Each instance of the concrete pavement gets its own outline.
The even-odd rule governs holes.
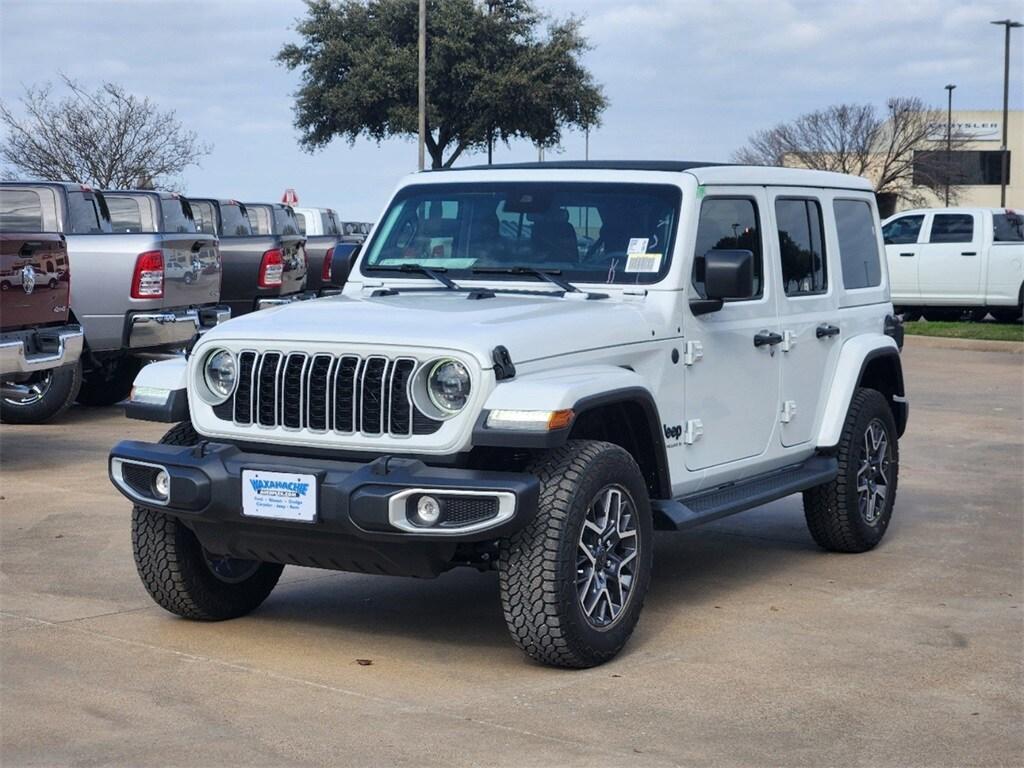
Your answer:
[[[912,403],[910,429],[902,444],[902,470],[894,520],[881,547],[863,556],[826,554],[816,549],[805,530],[798,496],[685,534],[659,534],[653,585],[638,630],[623,655],[601,668],[579,672],[545,669],[525,660],[505,634],[494,575],[458,570],[430,582],[287,568],[281,585],[255,615],[230,622],[205,625],[176,619],[152,604],[133,572],[127,504],[105,480],[106,450],[119,438],[157,439],[163,426],[127,421],[117,409],[74,409],[60,424],[0,429],[0,761],[4,765],[97,765],[572,766],[625,761],[631,765],[936,766],[1024,765],[1022,642],[1024,635],[1024,363],[1019,355],[911,346],[904,361]]]

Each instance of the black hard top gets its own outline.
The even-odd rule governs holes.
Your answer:
[[[696,161],[611,160],[592,160],[590,161],[566,161],[534,162],[465,166],[439,170],[545,170],[613,170],[681,172],[704,167],[728,165],[728,163]]]

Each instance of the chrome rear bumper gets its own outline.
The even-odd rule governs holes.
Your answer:
[[[52,369],[75,363],[80,357],[83,349],[84,335],[82,328],[78,324],[52,328],[38,329],[26,334],[7,334],[0,338],[0,375],[18,374],[28,374]]]
[[[132,349],[174,346],[182,346],[191,341],[196,334],[213,327],[230,318],[230,309],[222,306],[197,308],[171,309],[131,314],[128,323],[127,346]]]

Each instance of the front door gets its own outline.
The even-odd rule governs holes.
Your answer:
[[[766,452],[774,433],[779,403],[780,354],[775,343],[762,343],[755,347],[755,336],[770,340],[779,333],[775,291],[765,264],[765,213],[768,199],[762,187],[717,188],[701,201],[693,271],[687,298],[707,298],[703,291],[702,255],[713,249],[740,249],[753,251],[755,262],[755,296],[749,300],[726,301],[720,311],[694,316],[684,309],[685,419],[683,433],[687,469],[698,470],[758,456]]]
[[[883,229],[889,275],[891,297],[894,304],[898,305],[906,301],[916,302],[920,297],[920,291],[918,280],[920,246],[919,241],[925,218],[924,214],[911,214],[890,220]]]
[[[919,279],[921,297],[924,302],[935,301],[940,303],[977,302],[980,287],[982,256],[979,244],[975,242],[975,234],[981,239],[976,215],[969,213],[936,213],[931,218],[931,225],[924,243],[920,246]]]

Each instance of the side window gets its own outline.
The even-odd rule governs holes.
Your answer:
[[[887,223],[882,230],[885,245],[896,244],[916,244],[924,219],[924,215],[913,215],[895,219]]]
[[[694,264],[691,281],[696,295],[702,298],[708,298],[704,289],[704,257],[708,251],[715,249],[724,250],[750,250],[754,255],[754,300],[763,296],[763,254],[758,212],[755,202],[747,198],[728,198],[708,197],[703,200],[700,211],[694,258]]]
[[[826,263],[823,238],[822,216],[820,204],[816,199],[778,199],[775,206],[779,240],[784,292],[788,297],[822,293],[827,289]]]
[[[1017,243],[1024,242],[1024,216],[1015,212],[1002,213],[993,215],[994,231],[994,242],[999,243]]]
[[[214,206],[210,202],[190,200],[189,201],[198,231],[202,233],[216,235],[216,220]]]
[[[231,203],[221,203],[220,208],[222,223],[221,237],[242,236],[249,236],[254,233],[245,206],[233,202]]]
[[[173,197],[171,198],[161,198],[160,203],[164,224],[162,231],[172,233],[192,233],[197,232],[191,209],[187,201],[182,198]]]
[[[43,215],[42,204],[39,193],[29,190],[0,188],[0,230],[7,232],[43,232]]]
[[[974,228],[973,215],[967,214],[936,214],[933,219],[930,236],[929,243],[968,243],[972,241]]]
[[[93,197],[82,192],[68,192],[67,196],[69,211],[69,226],[66,230],[72,234],[79,234],[100,233],[104,231],[100,220],[100,215]]]
[[[853,289],[878,286],[881,282],[881,263],[874,221],[870,205],[866,201],[836,200],[833,205],[836,220],[837,234],[844,288]]]
[[[306,234],[307,230],[306,219],[304,214],[299,213],[295,212],[294,215],[295,221],[299,231],[302,234]]]

